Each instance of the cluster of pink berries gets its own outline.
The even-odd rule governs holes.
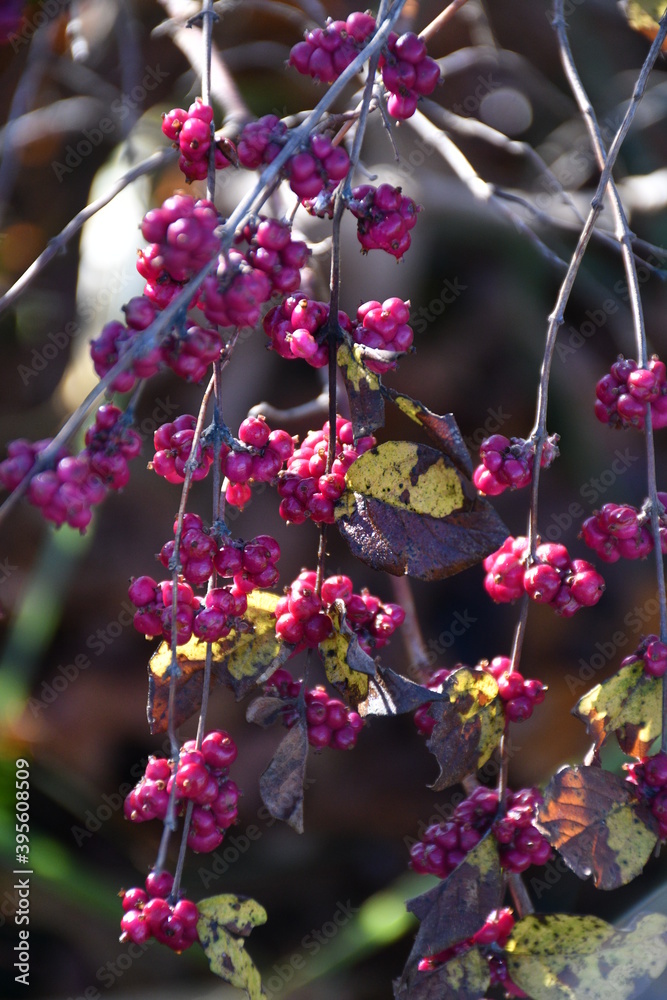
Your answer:
[[[355,447],[352,423],[337,415],[336,422],[336,443],[335,454],[329,473],[327,467],[329,440],[329,421],[325,423],[321,429],[308,432],[300,447],[293,454],[278,481],[278,492],[281,498],[279,512],[282,518],[289,522],[299,524],[310,518],[314,523],[334,523],[334,506],[345,490],[345,476],[348,469],[359,456],[375,445],[375,438],[371,436],[360,438]]]
[[[638,511],[633,505],[608,503],[584,521],[579,535],[596,553],[604,562],[613,563],[622,557],[629,559],[645,558],[655,547],[647,508]],[[662,553],[667,553],[667,519],[664,512],[659,517],[659,536]],[[658,492],[657,496],[664,509],[667,502],[667,494]]]
[[[329,319],[329,308],[328,304],[311,299],[301,293],[289,296],[267,313],[263,321],[263,328],[271,343],[271,348],[286,359],[302,358],[315,368],[322,368],[328,364],[329,352],[326,336]],[[344,331],[351,334],[353,329],[353,323],[344,311],[340,311],[338,318],[339,324]]]
[[[142,220],[141,232],[150,245],[139,253],[137,269],[147,283],[143,293],[159,308],[163,308],[180,289],[188,281],[210,261],[219,250],[220,243],[217,230],[222,221],[213,203],[204,199],[196,200],[191,196],[183,193],[178,193],[166,199],[160,207],[149,210]]]
[[[648,805],[658,824],[660,840],[667,840],[667,754],[660,752],[652,756],[643,758],[637,762],[623,765],[628,773],[627,782],[633,786],[636,794],[641,802]]]
[[[175,619],[173,612],[173,584],[171,580],[159,582],[148,576],[141,576],[132,580],[128,592],[130,599],[138,609],[133,620],[135,629],[148,637],[163,636],[170,644],[175,627],[177,645],[184,645],[194,636],[202,641],[213,642],[225,637],[234,627],[241,628],[245,625],[240,620],[247,610],[247,597],[245,591],[235,585],[211,589],[203,599],[196,596],[190,584],[180,580],[175,587],[177,600]],[[163,551],[165,557],[174,549]]]
[[[288,222],[276,219],[259,216],[255,221],[247,223],[236,239],[237,246],[243,239],[249,246],[245,257],[253,267],[263,272],[269,277],[273,294],[286,295],[298,290],[301,283],[300,269],[306,265],[311,252],[305,241],[292,240],[292,231]]]
[[[549,604],[562,617],[571,617],[581,606],[593,606],[599,601],[605,588],[604,580],[591,564],[584,560],[578,559],[571,560],[566,547],[557,543],[546,543],[538,545],[536,551],[536,561],[526,568],[530,550],[529,540],[522,536],[509,536],[500,548],[485,559],[483,563],[486,574],[484,585],[490,597],[497,603],[505,603],[514,601],[525,593],[535,602]]]
[[[203,103],[200,97],[186,110],[178,108],[163,114],[162,132],[180,148],[179,167],[189,182],[207,179],[209,155],[211,142],[211,125],[214,116],[212,107]],[[231,165],[234,160],[234,147],[228,139],[215,144],[214,163],[216,170],[221,170]]]
[[[153,937],[179,954],[198,940],[197,925],[199,914],[196,904],[183,897],[171,904],[168,899],[173,887],[173,876],[165,870],[150,872],[145,882],[145,889],[132,888],[122,893],[123,916],[121,920],[121,943],[129,941],[139,944],[144,944]]]
[[[640,430],[644,428],[647,409],[650,405],[652,426],[657,429],[667,426],[667,368],[654,354],[646,368],[640,368],[636,361],[619,356],[617,360],[611,367],[610,372],[598,381],[596,389],[595,415],[600,421],[613,427],[635,427]]]
[[[93,518],[91,508],[104,500],[108,490],[121,490],[129,480],[128,461],[138,455],[141,449],[141,438],[129,425],[121,410],[108,403],[96,410],[95,422],[86,432],[84,449],[76,456],[69,455],[66,448],[60,449],[53,458],[54,467],[39,472],[32,476],[26,494],[28,500],[40,509],[45,519],[59,526],[65,523],[83,532]],[[8,445],[8,458],[0,464],[0,485],[10,491],[15,489],[30,473],[38,459],[51,442],[47,439],[32,443],[24,439],[17,439]]]
[[[428,827],[421,838],[410,850],[412,868],[420,873],[445,878],[459,865],[490,829],[498,843],[501,864],[507,871],[521,873],[533,864],[542,865],[551,857],[551,847],[533,823],[541,797],[537,789],[525,789],[507,794],[507,812],[498,818],[499,799],[497,791],[480,786],[456,807],[451,820]]]
[[[174,787],[176,814],[183,814],[189,802],[193,804],[187,842],[191,850],[205,854],[216,849],[222,841],[226,830],[236,822],[239,790],[235,782],[228,778],[228,769],[237,757],[237,747],[230,735],[223,731],[212,731],[205,736],[199,750],[194,739],[183,744],[177,763],[166,758],[150,757],[144,775],[126,798],[124,806],[125,817],[132,822],[142,822],[157,819],[164,820],[167,815],[170,797]]]
[[[499,696],[504,704],[505,717],[510,721],[515,722],[525,721],[531,717],[535,706],[542,703],[547,689],[543,683],[536,679],[526,679],[517,671],[511,671],[511,658],[499,656],[490,661],[482,661],[480,666],[494,677],[498,685]]]
[[[197,420],[193,415],[183,414],[174,421],[162,424],[154,433],[153,440],[156,451],[149,467],[172,484],[182,484],[185,479],[185,466],[191,455],[194,436]],[[203,444],[199,440],[195,454],[196,464],[191,478],[195,481],[205,478],[213,462],[213,446]]]
[[[325,746],[343,750],[353,749],[364,723],[358,713],[347,706],[339,699],[330,696],[322,686],[306,689],[304,695],[308,740],[311,746],[319,750]],[[295,705],[303,686],[303,681],[293,679],[289,672],[281,668],[274,673],[265,686],[265,694],[277,697],[286,702],[282,711],[283,724],[290,728],[298,721],[299,715]]]
[[[481,464],[474,470],[473,481],[477,489],[483,494],[493,496],[502,494],[505,490],[526,487],[532,480],[532,472],[535,454],[535,441],[518,438],[509,438],[499,434],[495,434],[482,441],[480,448]],[[559,454],[557,446],[558,435],[551,435],[544,443],[540,464],[542,468],[548,468]]]
[[[325,28],[317,28],[306,33],[304,41],[298,43],[290,50],[289,64],[303,75],[309,75],[319,82],[332,83],[352,63],[376,29],[376,19],[367,13],[354,12],[345,21],[328,19]]]
[[[506,960],[498,951],[504,949],[514,928],[514,917],[510,908],[502,908],[491,912],[483,926],[470,938],[449,947],[438,953],[422,958],[418,965],[419,971],[431,971],[445,964],[454,958],[465,953],[475,946],[481,949],[488,963],[491,985],[501,984],[505,991],[505,996],[523,998],[528,997],[509,977]]]
[[[431,94],[440,80],[440,67],[427,53],[426,43],[416,34],[409,32],[399,36],[393,32],[388,36],[387,47],[382,53],[379,64],[383,82],[390,96],[387,101],[387,111],[395,118],[402,120],[410,118],[416,110],[419,97]]]
[[[357,220],[357,234],[364,253],[374,249],[381,249],[400,260],[411,244],[410,230],[414,228],[420,208],[411,198],[403,195],[401,188],[385,183],[377,187],[368,183],[353,189],[348,207]]]
[[[418,732],[425,737],[430,738],[436,725],[436,720],[430,711],[433,702],[426,702],[414,712],[413,719]],[[441,668],[432,673],[424,686],[433,691],[438,693],[442,692],[444,683],[453,672],[453,669]]]
[[[409,303],[397,297],[392,297],[381,302],[373,299],[361,305],[357,311],[357,323],[353,332],[354,341],[373,349],[390,352],[403,353],[409,350],[413,341],[413,332],[408,323],[410,315]],[[379,374],[385,373],[396,366],[396,360],[384,361],[368,358],[365,363],[368,369]]]
[[[228,503],[242,509],[251,497],[251,482],[271,483],[280,472],[285,462],[289,462],[294,453],[294,439],[283,429],[272,430],[262,415],[245,418],[239,428],[239,440],[248,450],[227,450],[223,456],[222,471],[229,483],[226,489],[226,499]]]
[[[334,146],[330,138],[322,134],[311,135],[306,148],[290,157],[284,169],[291,189],[301,200],[317,197],[332,181],[335,185],[346,176],[350,165],[349,157],[343,146]],[[249,169],[256,169],[273,161],[287,140],[288,130],[284,123],[275,115],[266,115],[244,127],[238,142],[238,158],[241,165]]]
[[[661,641],[657,635],[652,634],[642,637],[640,643],[633,653],[625,657],[621,663],[621,667],[627,666],[642,660],[645,673],[652,677],[661,678],[667,671],[667,645]]]
[[[303,570],[275,606],[276,632],[285,642],[299,646],[316,646],[333,632],[331,617],[327,612],[338,599],[344,603],[347,622],[357,637],[361,648],[367,653],[385,646],[393,633],[405,620],[405,611],[397,604],[382,602],[365,588],[358,594],[354,594],[352,581],[346,575],[336,575],[323,580],[319,597],[316,591],[317,574],[313,571]]]

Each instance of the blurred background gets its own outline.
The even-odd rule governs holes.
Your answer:
[[[146,664],[154,648],[131,627],[128,578],[156,571],[155,554],[170,536],[180,492],[145,469],[157,424],[197,409],[202,390],[168,373],[152,379],[141,401],[138,424],[145,446],[128,487],[99,508],[86,535],[46,527],[35,509],[21,502],[0,525],[0,764],[1,846],[8,873],[0,877],[0,959],[3,995],[69,998],[240,995],[212,977],[199,948],[178,957],[158,945],[132,953],[118,942],[119,889],[140,884],[156,856],[160,824],[129,825],[121,801],[163,739],[148,736]],[[446,133],[487,185],[478,197],[458,174],[449,150],[407,122],[392,130],[398,158],[377,113],[370,122],[362,159],[366,171],[392,181],[423,206],[407,256],[400,264],[378,251],[362,257],[351,218],[343,226],[342,307],[352,313],[361,301],[395,295],[411,299],[416,349],[385,382],[456,418],[473,455],[487,434],[529,435],[547,321],[599,174],[560,64],[549,4],[540,0],[471,0],[428,45],[445,74],[433,100],[448,112]],[[353,753],[310,753],[303,836],[265,818],[257,783],[283,732],[246,724],[245,706],[221,689],[212,698],[208,724],[231,731],[241,750],[231,775],[243,791],[238,822],[216,855],[189,857],[183,885],[194,900],[223,891],[250,895],[267,907],[270,921],[254,931],[248,948],[264,975],[268,995],[379,1000],[402,969],[414,932],[402,902],[431,884],[407,870],[409,845],[449,802],[428,789],[438,770],[409,716],[370,722]],[[151,152],[168,146],[159,128],[161,112],[190,103],[200,91],[199,76],[185,53],[183,21],[200,5],[149,0],[47,0],[28,4],[0,50],[0,292],[4,292],[75,215]],[[134,267],[142,214],[184,184],[174,162],[132,184],[88,223],[0,317],[0,442],[50,437],[95,383],[87,343],[143,285]],[[607,240],[595,237],[575,285],[553,365],[548,430],[560,435],[561,457],[544,476],[539,517],[542,536],[587,556],[577,536],[582,520],[607,501],[641,504],[646,492],[642,436],[608,430],[593,417],[594,386],[620,352],[636,357],[620,252]],[[568,714],[580,695],[612,672],[645,634],[659,630],[653,564],[621,562],[603,569],[608,589],[599,605],[565,621],[539,606],[531,608],[522,670],[550,685],[548,697],[530,721],[512,728],[512,787],[544,784],[560,764],[580,761],[588,747],[584,727]],[[323,89],[284,67],[290,48],[317,19],[347,17],[354,3],[229,1],[218,4],[215,44],[251,114],[291,115],[315,105]],[[660,60],[616,171],[642,261],[639,271],[651,351],[666,355],[664,270],[667,266],[667,74]],[[490,603],[479,566],[447,581],[413,584],[423,635],[437,667],[509,654],[517,610]],[[613,0],[565,0],[574,57],[609,144],[623,114],[648,47]],[[242,341],[224,382],[225,417],[233,429],[260,400],[282,409],[307,401],[322,388],[314,369],[277,358],[259,329]],[[639,879],[617,892],[601,893],[553,865],[526,875],[538,910],[597,914],[619,922],[661,885],[665,865],[654,858]],[[16,759],[29,759],[31,778],[30,988],[14,982],[13,784]],[[245,538],[266,530],[279,538],[285,582],[316,560],[316,528],[284,526],[271,489],[257,493],[232,528]],[[331,532],[329,567],[391,601],[391,580],[352,561],[344,541]],[[510,531],[525,533],[528,497],[520,492],[493,500]],[[219,179],[218,207],[227,216],[254,177],[229,170]],[[400,29],[419,31],[437,15],[442,4],[408,0]],[[389,408],[380,439],[415,439],[415,427]],[[324,239],[328,225],[299,211],[295,224],[310,241]],[[314,294],[326,298],[328,257],[319,255],[309,278]],[[398,634],[382,653],[382,662],[404,672],[406,653]],[[206,483],[194,487],[192,508],[209,519]],[[665,439],[657,435],[658,487],[667,482]],[[605,766],[620,769],[622,757],[608,749]],[[279,194],[272,208],[280,214],[293,206]],[[290,432],[304,434],[314,423],[290,423]],[[0,27],[17,5],[2,5]],[[225,111],[215,94],[218,124]]]

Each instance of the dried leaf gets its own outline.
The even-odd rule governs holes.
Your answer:
[[[364,436],[373,434],[375,430],[384,426],[385,419],[384,400],[380,390],[380,378],[367,368],[363,362],[358,345],[344,343],[339,346],[337,353],[337,363],[343,377],[350,406],[351,419],[355,441]]]
[[[424,579],[439,579],[453,575],[479,562],[506,539],[508,531],[494,510],[457,471],[447,457],[429,446],[405,442],[387,442],[362,454],[348,470],[346,490],[336,505],[336,524],[355,556],[373,568],[397,575],[407,574]]]
[[[260,696],[252,701],[248,707],[246,713],[246,721],[254,723],[263,727],[268,727],[273,725],[282,715],[285,707],[285,703],[282,699],[272,696]]]
[[[667,918],[659,914],[649,914],[625,930],[618,930],[598,917],[552,914],[527,916],[516,923],[511,936],[505,947],[509,974],[512,980],[534,1000],[632,1000],[642,994],[667,966]]]
[[[222,683],[233,690],[238,700],[255,686],[261,683],[289,658],[293,649],[279,640],[275,633],[275,617],[273,612],[279,597],[273,593],[256,591],[248,596],[248,609],[246,618],[253,628],[245,632],[232,630],[226,638],[212,644],[212,664],[210,690]],[[176,681],[175,711],[173,723],[177,727],[198,711],[201,706],[207,644],[193,637],[187,644],[178,647],[177,658],[180,674]],[[171,647],[164,641],[151,659],[149,665],[149,693],[147,711],[151,735],[167,732],[171,658]]]
[[[568,866],[581,878],[593,875],[596,888],[612,889],[628,883],[641,872],[657,840],[656,824],[648,809],[636,802],[627,783],[618,776],[599,767],[564,767],[554,775],[544,792],[544,801],[539,810],[537,826],[559,852]]]
[[[422,426],[427,431],[434,442],[447,456],[460,471],[468,478],[472,478],[473,468],[471,458],[453,413],[439,415],[432,412],[421,403],[404,394],[389,389],[385,392],[399,408],[414,421]]]
[[[336,603],[329,613],[333,624],[333,631],[330,637],[320,643],[319,648],[329,683],[346,696],[352,705],[356,705],[365,700],[368,693],[369,677],[375,674],[376,666],[374,660],[360,648],[357,637],[346,623],[344,611],[339,610]]]
[[[574,715],[586,723],[587,730],[593,737],[597,747],[601,746],[606,736],[615,731],[622,750],[628,755],[641,757],[646,755],[655,739],[660,736],[662,727],[662,679],[651,677],[644,672],[642,660],[620,668],[617,673],[592,689],[581,698],[573,710]]]
[[[441,700],[434,703],[430,713],[437,721],[427,745],[438,761],[441,771],[439,777],[431,787],[436,791],[440,791],[460,781],[467,775],[476,771],[484,765],[500,742],[504,729],[504,715],[495,679],[485,671],[461,668],[450,675],[444,683]]]
[[[425,703],[440,700],[443,696],[396,673],[390,669],[378,665],[376,675],[369,683],[367,699],[356,707],[361,716],[385,716],[402,714],[413,711]]]
[[[487,963],[475,947],[432,971],[419,971],[416,967],[408,979],[398,984],[395,994],[396,1000],[477,1000],[484,995],[490,980]]]
[[[425,956],[434,955],[456,943],[469,939],[484,923],[489,913],[502,904],[503,886],[497,846],[492,837],[486,836],[466,857],[464,861],[444,880],[427,892],[407,902],[405,907],[420,920],[420,926],[400,981],[395,990],[396,1000],[430,1000],[437,995],[428,991],[431,979],[422,980],[423,973],[418,970],[418,962]],[[452,970],[453,980],[444,980],[450,985],[460,973],[455,965]],[[412,994],[414,989],[419,990],[423,981],[428,992]]]
[[[203,900],[198,903],[199,919],[197,926],[198,935],[213,972],[232,985],[246,991],[250,1000],[261,1000],[262,992],[259,972],[246,952],[244,939],[254,927],[266,922],[267,913],[258,903],[251,899],[225,894]]]
[[[286,822],[298,833],[303,833],[303,795],[308,747],[307,730],[305,718],[301,718],[282,740],[272,760],[261,776],[259,782],[260,794],[271,815]]]

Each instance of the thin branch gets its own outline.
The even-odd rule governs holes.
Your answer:
[[[126,187],[140,177],[159,169],[173,160],[177,155],[175,150],[170,148],[155,153],[135,166],[115,182],[107,192],[81,210],[63,229],[59,234],[50,241],[45,249],[0,299],[0,314],[11,305],[53,258],[63,251],[69,241],[89,219],[108,204]]]
[[[282,427],[283,423],[295,422],[314,417],[319,417],[327,412],[329,396],[327,390],[305,403],[282,410],[265,401],[254,405],[248,412],[248,416],[256,416],[263,415],[271,423],[275,423]]]
[[[455,15],[469,0],[453,0],[453,2],[439,14],[436,18],[432,20],[420,34],[422,40],[427,41],[431,38],[452,19]]]
[[[405,619],[401,628],[401,637],[407,656],[408,675],[420,683],[424,683],[430,674],[432,665],[431,658],[425,642],[419,621],[410,580],[408,576],[391,576],[391,583],[394,596],[405,612]]]

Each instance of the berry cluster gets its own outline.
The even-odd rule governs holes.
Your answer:
[[[631,505],[608,503],[584,521],[579,535],[596,553],[604,562],[613,563],[622,557],[629,559],[645,558],[654,548],[654,541],[651,529],[650,515],[647,502],[640,511]],[[664,510],[659,517],[659,536],[662,553],[667,553],[667,520]],[[667,502],[667,494],[658,492],[657,496],[664,509]]]
[[[414,114],[419,97],[431,94],[440,80],[440,69],[437,63],[427,55],[426,43],[411,31],[400,36],[393,32],[388,36],[387,47],[382,53],[379,64],[383,82],[390,96],[387,101],[387,109],[390,115],[400,120],[408,119]]]
[[[413,332],[408,322],[410,316],[409,303],[397,297],[392,297],[381,302],[373,299],[361,305],[357,311],[357,324],[352,332],[355,342],[377,350],[400,353],[408,352],[413,340]],[[385,373],[396,366],[396,360],[384,361],[367,358],[365,364],[368,369],[379,374]]]
[[[206,180],[208,172],[208,165],[211,142],[211,125],[214,116],[212,107],[203,103],[200,97],[186,110],[178,108],[163,114],[162,132],[180,148],[179,167],[189,182],[196,180]],[[233,162],[234,153],[233,146],[227,139],[215,144],[214,163],[216,170],[222,170]]]
[[[652,677],[661,678],[667,671],[667,645],[661,641],[657,635],[652,634],[642,637],[640,643],[633,653],[625,657],[621,663],[621,667],[633,664],[641,660],[644,666],[645,673]]]
[[[185,479],[185,467],[192,454],[192,446],[197,420],[193,415],[183,414],[174,421],[162,424],[154,433],[153,441],[156,451],[148,467],[173,484],[182,484]],[[213,446],[203,444],[199,440],[195,454],[196,464],[191,478],[195,481],[205,478],[213,462]]]
[[[328,19],[325,28],[317,28],[306,33],[304,41],[297,43],[290,51],[289,64],[302,74],[309,75],[319,82],[333,83],[344,70],[351,64],[376,29],[376,21],[369,13],[354,12],[344,21]]]
[[[335,146],[330,138],[322,134],[309,136],[307,148],[290,157],[284,168],[291,189],[301,199],[310,199],[316,197],[331,183],[337,184],[346,176],[350,165],[349,157],[343,146]],[[287,140],[289,130],[276,115],[267,115],[244,127],[238,142],[238,156],[240,164],[249,169],[256,169],[273,161]]]
[[[173,878],[167,870],[157,871],[153,870],[145,880],[145,889],[132,888],[122,893],[123,916],[121,920],[121,942],[131,941],[142,945],[153,937],[179,954],[198,940],[197,925],[199,917],[197,906],[190,900],[183,898],[171,904],[168,899],[173,887]]]
[[[330,696],[322,686],[306,689],[304,695],[308,740],[311,746],[319,750],[325,746],[343,750],[353,749],[364,723],[358,713],[347,706],[339,699]],[[278,697],[286,703],[282,711],[283,722],[289,729],[298,721],[299,715],[295,705],[303,686],[303,682],[294,680],[287,670],[279,669],[271,677],[265,687],[265,693],[270,696]]]
[[[500,863],[507,871],[521,873],[533,864],[542,865],[551,857],[551,847],[533,823],[541,797],[537,789],[523,789],[515,793],[507,792],[507,813],[497,818],[499,799],[497,791],[479,786],[462,802],[456,807],[451,820],[428,827],[420,841],[413,845],[410,851],[412,868],[420,873],[445,878],[459,865],[490,829],[499,845]]]
[[[299,524],[309,518],[316,523],[334,523],[334,506],[345,490],[345,476],[348,469],[360,455],[375,445],[375,438],[371,436],[360,438],[355,447],[351,422],[337,415],[336,422],[336,443],[335,454],[329,473],[327,467],[329,443],[329,421],[320,430],[309,431],[299,448],[295,450],[278,482],[278,492],[281,498],[279,512],[282,518],[289,522]]]
[[[222,467],[223,474],[229,482],[225,495],[228,503],[242,509],[251,497],[250,482],[258,482],[271,483],[280,472],[285,462],[289,462],[294,453],[294,440],[285,430],[277,429],[272,431],[263,416],[254,416],[244,419],[239,428],[239,440],[246,450],[225,450],[223,454]]]
[[[628,773],[626,781],[634,787],[635,793],[641,802],[648,805],[658,824],[660,840],[667,840],[667,754],[660,752],[652,756],[643,758],[638,762],[623,765]]]
[[[422,705],[414,712],[413,719],[418,732],[422,735],[428,738],[431,736],[436,724],[436,720],[430,712],[433,702],[427,702]],[[433,673],[424,686],[431,690],[442,693],[444,683],[453,672],[453,670],[442,668],[433,672]]]
[[[536,602],[549,604],[562,617],[571,617],[581,606],[593,606],[598,602],[605,588],[604,580],[591,564],[584,560],[578,559],[571,560],[565,546],[557,543],[545,543],[537,546],[536,561],[526,568],[530,549],[529,540],[522,536],[509,536],[500,548],[485,559],[483,563],[486,574],[484,585],[490,597],[497,603],[505,603],[514,601],[525,593]]]
[[[139,254],[137,269],[147,283],[143,292],[159,308],[163,308],[180,289],[188,281],[213,258],[221,245],[216,231],[222,221],[213,203],[204,199],[196,200],[191,196],[183,193],[178,193],[166,199],[160,207],[149,210],[143,218],[141,226],[142,235],[150,244]]]
[[[215,567],[220,576],[227,578],[232,577],[237,590],[247,594],[256,588],[266,588],[272,586],[277,582],[279,574],[276,564],[280,554],[280,545],[271,535],[260,535],[247,542],[230,542],[219,549],[213,559]]]
[[[508,438],[500,434],[495,434],[482,441],[480,448],[481,464],[474,470],[473,481],[477,489],[483,494],[493,496],[500,495],[507,489],[515,489],[527,486],[532,480],[532,472],[535,454],[535,441],[518,438]],[[558,435],[551,435],[544,443],[540,464],[542,468],[548,468],[559,454],[557,446]]]
[[[650,405],[652,426],[657,429],[667,426],[667,369],[655,354],[650,360],[646,368],[640,368],[636,361],[619,356],[617,360],[611,367],[610,372],[598,381],[596,389],[595,415],[600,421],[613,427],[635,427],[640,430],[644,428],[647,409]]]
[[[237,748],[232,738],[225,731],[212,731],[205,736],[199,750],[193,740],[184,743],[177,762],[164,758],[150,757],[144,775],[126,798],[124,805],[125,818],[133,822],[143,822],[157,818],[164,820],[167,814],[171,793],[175,794],[175,808],[178,815],[183,814],[189,802],[193,805],[187,840],[189,848],[196,852],[207,853],[216,849],[222,841],[226,830],[236,822],[239,790],[236,784],[227,777],[229,767],[237,757]]]
[[[92,517],[91,508],[104,500],[108,490],[121,490],[129,480],[128,461],[141,453],[141,437],[129,427],[121,409],[106,403],[97,410],[94,423],[85,434],[85,448],[76,456],[69,455],[66,448],[60,449],[53,458],[54,467],[38,472],[31,478],[26,494],[29,501],[40,509],[45,519],[59,526],[65,523],[84,532]],[[0,463],[0,486],[12,491],[29,475],[40,456],[51,442],[47,439],[32,443],[23,438],[9,443],[7,459]]]
[[[263,321],[263,328],[271,343],[270,347],[285,359],[304,358],[312,367],[321,368],[327,365],[329,356],[328,344],[326,339],[329,317],[329,307],[325,303],[310,299],[305,294],[288,295],[281,304],[270,309]],[[351,335],[353,328],[352,320],[340,310],[338,319],[341,328]]]
[[[411,244],[410,230],[415,226],[420,208],[411,198],[403,195],[401,188],[385,183],[377,187],[368,183],[353,189],[348,207],[357,220],[357,235],[364,253],[374,249],[381,249],[400,260]]]
[[[253,267],[263,272],[269,277],[273,294],[286,295],[298,290],[301,283],[300,269],[306,265],[311,252],[305,241],[292,240],[292,232],[289,223],[273,218],[259,216],[255,221],[247,223],[236,239],[237,244],[244,240],[248,243],[247,260]]]
[[[241,626],[239,620],[247,610],[247,597],[245,591],[234,585],[228,588],[212,588],[203,600],[195,595],[189,582],[179,581],[176,586],[176,604],[175,625],[177,645],[185,645],[193,636],[207,642],[213,642],[228,635],[232,628]],[[132,580],[128,592],[130,599],[138,609],[133,620],[135,629],[149,637],[163,635],[167,642],[171,642],[174,625],[173,602],[173,584],[171,580],[158,583],[150,576],[141,576]],[[173,552],[173,543],[167,543],[159,558],[168,560]],[[197,565],[203,561],[196,558],[186,563],[189,573],[194,576],[192,561]],[[204,557],[203,562],[208,565],[208,558]],[[186,514],[186,518],[197,516]]]
[[[511,658],[499,656],[490,661],[482,661],[480,666],[494,677],[498,685],[499,696],[504,704],[505,718],[513,722],[521,722],[530,718],[536,705],[540,704],[544,701],[546,688],[542,682],[536,679],[526,679],[517,671],[511,671]]]

